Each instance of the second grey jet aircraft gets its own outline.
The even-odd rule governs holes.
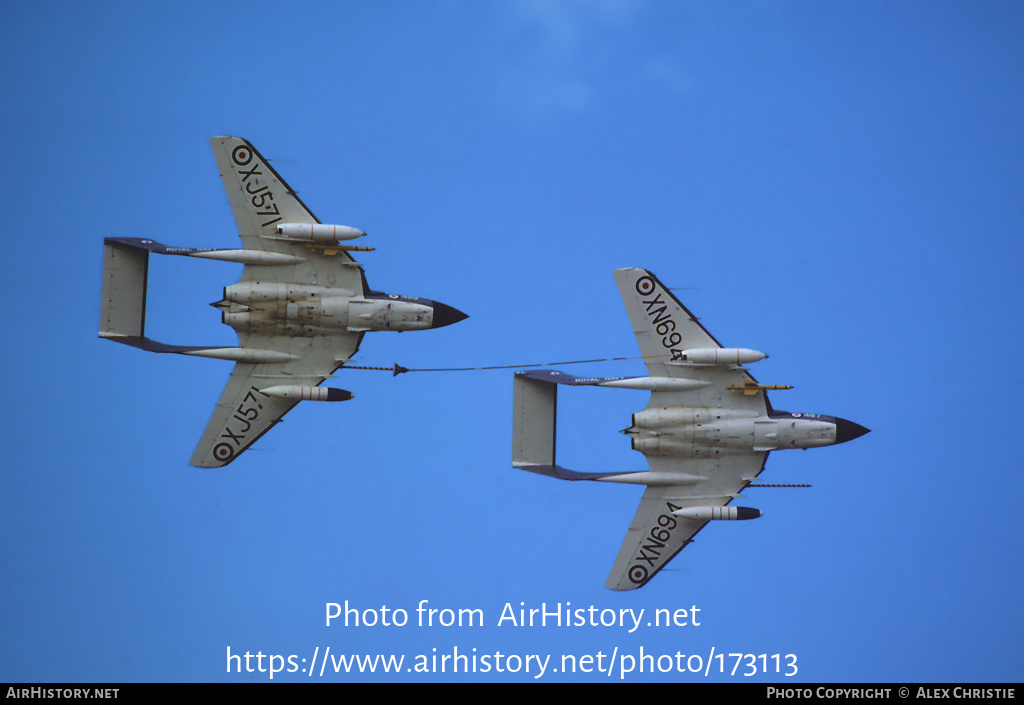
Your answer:
[[[770,451],[832,445],[851,440],[869,432],[858,424],[831,416],[777,411],[770,404],[765,390],[789,387],[758,384],[744,367],[768,356],[748,348],[724,348],[651,272],[629,267],[613,272],[650,376],[630,378],[579,378],[549,369],[514,375],[513,467],[565,480],[586,480],[641,485],[647,487],[605,585],[612,590],[631,590],[644,586],[710,521],[760,518],[760,510],[729,504],[762,473]],[[630,437],[632,448],[647,456],[648,471],[575,472],[555,464],[555,427],[558,384],[638,389],[651,391],[648,407],[634,414],[630,426],[622,431]]]

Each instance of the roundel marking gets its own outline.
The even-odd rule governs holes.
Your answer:
[[[635,565],[629,569],[628,576],[631,582],[639,584],[645,581],[648,577],[648,572],[645,566]]]
[[[638,279],[635,284],[635,288],[638,293],[642,295],[647,295],[654,291],[655,287],[654,281],[651,276],[645,275]]]
[[[232,158],[235,163],[240,166],[245,166],[251,162],[253,157],[252,151],[246,145],[238,145],[232,152]]]
[[[226,462],[232,458],[234,454],[234,449],[227,443],[220,443],[213,448],[213,455],[215,459],[221,462]]]

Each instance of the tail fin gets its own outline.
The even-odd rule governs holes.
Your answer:
[[[104,240],[104,256],[99,336],[106,338],[143,338],[145,319],[149,252],[145,249],[110,238]]]

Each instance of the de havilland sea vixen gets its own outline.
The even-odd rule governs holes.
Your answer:
[[[724,348],[652,273],[641,269],[625,268],[613,272],[650,376],[631,378],[580,378],[547,369],[514,375],[513,415],[513,467],[566,480],[586,480],[644,485],[645,490],[605,586],[614,590],[632,590],[643,586],[677,554],[709,521],[753,519],[762,516],[758,509],[728,505],[761,474],[770,451],[797,448],[805,449],[842,443],[868,433],[868,429],[842,418],[774,410],[765,391],[789,387],[758,384],[743,366],[768,357],[762,353],[745,348]],[[649,470],[633,472],[577,472],[558,466],[555,460],[555,427],[558,384],[598,386],[650,390],[648,407],[633,415],[631,425],[622,431],[631,438],[632,448],[646,455]]]
[[[322,224],[256,149],[246,140],[234,137],[212,137],[210,141],[244,249],[200,249],[169,247],[145,238],[105,238],[100,331],[101,337],[150,351],[194,355],[235,361],[236,365],[189,463],[203,468],[228,465],[272,427],[301,400],[342,401],[353,397],[349,391],[318,386],[354,356],[365,332],[419,330],[442,327],[466,318],[465,313],[431,300],[393,295],[371,290],[360,265],[349,253],[373,248],[340,244],[366,235],[353,227]],[[182,346],[161,344],[144,336],[148,258],[151,252],[213,259],[244,264],[239,282],[225,288],[222,300],[211,305],[221,309],[223,322],[237,331],[239,347]]]
[[[172,247],[142,238],[106,238],[99,337],[154,352],[186,354],[235,361],[231,375],[189,463],[201,467],[222,467],[236,459],[300,401],[343,401],[353,397],[348,391],[318,385],[351,360],[366,332],[419,330],[442,327],[466,318],[461,311],[431,300],[391,295],[369,289],[362,267],[349,253],[374,249],[344,243],[366,235],[353,227],[321,224],[251,143],[237,137],[214,137],[210,140],[244,249],[201,249]],[[650,376],[629,378],[579,378],[549,369],[515,374],[513,402],[513,467],[562,479],[626,483],[646,487],[605,587],[626,591],[644,586],[710,521],[759,518],[761,511],[729,504],[759,476],[771,451],[839,444],[867,433],[869,429],[837,417],[775,411],[765,390],[789,388],[758,384],[744,367],[767,356],[747,348],[724,348],[652,273],[629,267],[613,272]],[[238,335],[238,347],[164,345],[144,336],[149,253],[191,256],[244,264],[242,275],[214,305]],[[649,403],[622,432],[630,436],[633,448],[647,456],[648,470],[632,472],[575,472],[555,464],[555,425],[558,384],[627,388],[651,391]]]

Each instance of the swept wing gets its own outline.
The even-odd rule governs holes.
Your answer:
[[[341,288],[362,296],[368,288],[360,266],[345,248],[326,244],[304,243],[281,237],[276,230],[284,224],[321,224],[318,220],[262,155],[247,141],[240,137],[212,137],[210,141],[239,234],[245,249],[291,255],[301,259],[300,263],[289,266],[272,266],[246,265],[240,281],[283,281],[294,284],[317,285]]]
[[[692,392],[653,392],[648,407],[677,406],[719,408],[724,406],[765,413],[768,400],[764,394],[738,395],[727,387],[757,383],[748,371],[741,366],[693,364],[681,358],[686,351],[696,349],[723,349],[722,345],[702,326],[694,315],[650,271],[634,268],[615,269],[614,275],[635,335],[651,377],[684,378],[708,383]]]
[[[650,471],[668,477],[704,478],[697,483],[651,485],[647,487],[606,583],[609,589],[626,590],[642,587],[706,526],[707,520],[683,518],[673,513],[684,508],[698,506],[726,506],[762,469],[769,453],[724,454],[693,458],[681,455],[682,449],[659,449],[645,452]],[[649,271],[627,267],[613,272],[628,315],[651,376],[699,380],[707,385],[688,391],[653,391],[646,410],[654,410],[680,407],[706,409],[709,416],[737,411],[760,415],[767,413],[767,399],[764,393],[746,396],[727,387],[757,382],[740,366],[691,364],[682,359],[685,351],[695,349],[719,349],[724,348],[684,305]]]
[[[367,289],[361,268],[346,250],[296,242],[275,236],[280,223],[321,223],[249,141],[235,137],[213,137],[210,141],[244,249],[280,253],[302,260],[295,265],[270,265],[246,264],[239,282],[281,283],[324,287],[352,296],[363,296]],[[280,335],[253,334],[239,331],[239,347],[285,353],[293,358],[286,362],[236,363],[189,464],[200,467],[218,467],[228,464],[280,421],[300,400],[271,397],[258,391],[273,386],[317,387],[357,352],[363,332],[341,332],[304,336],[293,331]]]
[[[274,426],[300,401],[296,398],[288,399],[268,396],[259,390],[276,386],[317,387],[356,352],[363,333],[339,334],[307,338],[276,336],[240,336],[240,346],[266,350],[282,350],[296,356],[295,360],[285,363],[236,363],[189,463],[198,467],[220,467],[228,464]]]
[[[647,486],[606,582],[606,587],[615,590],[629,590],[642,587],[680,551],[688,545],[709,520],[683,518],[674,512],[691,507],[721,507],[726,505],[762,470],[768,453],[764,452],[755,455],[731,456],[714,460],[692,460],[648,455],[650,472],[658,474],[708,478],[699,483],[672,484],[669,478],[666,483]]]

